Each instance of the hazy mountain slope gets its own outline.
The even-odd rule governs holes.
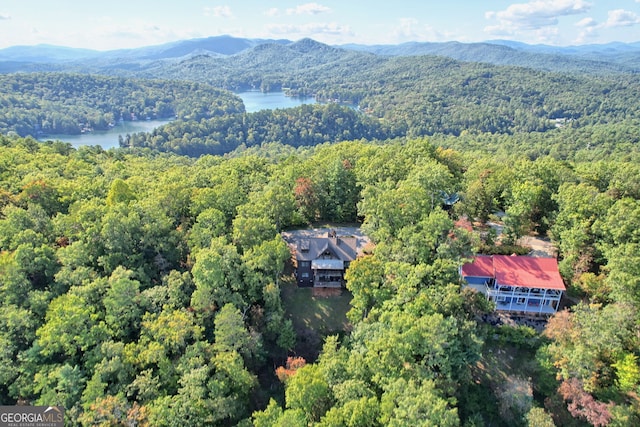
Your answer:
[[[90,57],[100,56],[101,52],[87,49],[80,49],[41,44],[33,46],[14,46],[3,49],[0,49],[0,61],[13,61],[19,63],[48,63],[65,62],[83,59]]]
[[[275,40],[239,38],[228,36],[218,36],[214,37],[184,40],[165,44],[149,46],[139,48],[102,51],[46,45],[28,46],[15,46],[0,50],[0,61],[9,61],[47,63],[78,61],[86,60],[86,58],[117,61],[123,59],[130,60],[151,60],[168,59],[186,56],[195,53],[205,53],[225,55],[233,55],[264,43],[291,44],[290,40]]]
[[[434,43],[423,43],[413,42],[396,45],[344,45],[343,48],[373,53],[378,55],[399,56],[434,55],[447,57],[463,61],[488,63],[498,65],[513,65],[549,71],[570,72],[605,73],[619,73],[640,72],[640,45],[624,45],[626,49],[620,47],[614,51],[596,46],[589,49],[579,49],[572,47],[531,46],[521,43],[496,41],[484,43],[464,43],[456,42]]]
[[[293,63],[279,64],[284,67],[299,64],[302,56],[306,60],[311,47],[325,46],[321,53],[329,56],[322,61],[327,62],[338,55],[337,51],[364,52],[381,56],[408,56],[437,55],[469,62],[480,62],[501,65],[513,65],[548,71],[592,73],[640,73],[640,43],[614,43],[610,44],[560,47],[543,45],[531,45],[510,41],[498,40],[482,43],[465,43],[455,42],[433,43],[412,42],[395,45],[362,45],[350,44],[331,48],[308,39],[299,41],[254,39],[239,38],[226,35],[188,40],[134,49],[113,50],[105,52],[45,45],[33,46],[16,46],[0,50],[0,72],[62,70],[81,72],[123,73],[127,72],[162,68],[168,62],[174,62],[204,55],[214,58],[221,58],[251,53],[263,58],[269,55],[275,55]],[[245,59],[238,61],[250,65],[261,62],[259,58],[254,61]],[[283,47],[284,51],[278,51],[278,47]]]
[[[176,62],[159,61],[147,64],[135,72],[141,76],[171,79],[185,79],[205,82],[215,86],[235,90],[254,88],[260,88],[264,90],[272,90],[284,87],[300,87],[300,80],[317,83],[330,76],[333,81],[349,75],[367,66],[373,67],[385,61],[386,58],[367,53],[352,51],[333,47],[308,39],[304,39],[287,45],[282,45],[270,43],[262,44],[233,56],[223,57],[215,57],[207,55],[199,55]]]

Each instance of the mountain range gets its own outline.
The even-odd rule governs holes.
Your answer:
[[[459,61],[489,63],[499,65],[521,66],[548,71],[564,71],[593,73],[604,72],[640,73],[640,43],[616,43],[559,47],[546,45],[535,45],[503,40],[495,40],[479,43],[443,42],[439,43],[423,42],[412,42],[394,45],[366,45],[354,44],[331,46],[339,51],[368,53],[380,56],[403,56],[434,55],[451,58]],[[251,55],[252,50],[276,50],[280,47],[300,46],[300,41],[239,38],[225,35],[212,37],[185,40],[159,45],[130,49],[103,51],[47,45],[25,46],[14,46],[0,50],[0,72],[31,71],[78,71],[86,68],[106,70],[111,69],[144,68],[155,62],[175,62],[199,56],[226,58],[238,55]],[[315,49],[336,52],[327,45],[316,42],[310,45]]]

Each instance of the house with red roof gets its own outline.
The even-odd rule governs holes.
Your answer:
[[[473,288],[486,295],[489,300],[495,302],[497,311],[516,312],[528,314],[554,314],[557,310],[563,293],[566,289],[558,269],[557,259],[551,258],[543,258],[527,256],[485,255],[477,255],[473,261],[465,264],[460,269],[460,274],[467,286]]]

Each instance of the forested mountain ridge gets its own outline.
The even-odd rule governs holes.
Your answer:
[[[254,88],[265,90],[284,90],[290,94],[314,95],[320,101],[348,104],[358,108],[361,116],[353,118],[353,111],[346,110],[337,116],[335,108],[324,117],[341,116],[342,120],[333,120],[331,135],[326,141],[336,141],[342,138],[391,138],[405,135],[418,136],[441,134],[459,135],[464,132],[510,134],[521,132],[546,132],[561,126],[580,127],[597,124],[611,124],[638,119],[640,100],[632,94],[640,91],[640,82],[635,74],[596,75],[546,72],[526,68],[465,62],[434,56],[385,57],[335,48],[307,39],[290,45],[263,44],[251,50],[226,58],[202,55],[177,62],[155,64],[134,73],[137,77],[161,77],[164,81],[154,83],[168,88],[177,80],[198,82],[217,87],[236,90]],[[275,133],[267,130],[268,125],[259,114],[222,117],[222,113],[240,112],[239,101],[228,101],[232,95],[209,88],[211,95],[219,94],[219,99],[199,100],[194,104],[188,93],[184,112],[177,114],[180,119],[197,121],[192,123],[176,124],[192,143],[201,146],[196,152],[221,154],[219,146],[233,148],[276,141],[282,137],[283,126]],[[34,135],[53,122],[43,117],[41,102],[29,81],[18,91],[35,102],[17,103],[5,98],[3,128]],[[168,144],[175,148],[179,142],[167,136],[176,130],[157,131],[152,144],[143,143],[157,148]],[[82,108],[63,105],[56,114],[74,114],[75,132],[85,113]],[[291,116],[286,125],[294,130],[289,139],[303,134],[305,123]],[[317,144],[318,137],[307,129],[310,138],[298,137],[294,145]],[[113,98],[114,105],[103,105],[110,111],[115,111],[114,119],[121,115],[122,101]],[[356,131],[351,125],[355,121],[367,122],[374,132]],[[144,116],[159,117],[151,105],[137,107]],[[4,75],[2,80],[28,79],[28,74]],[[206,110],[216,104],[233,107],[213,113]],[[42,75],[42,85],[49,84],[46,75]],[[80,79],[79,75],[70,75],[69,79]],[[209,131],[222,126],[226,130]],[[233,135],[226,136],[232,127]]]
[[[14,46],[0,50],[0,61],[17,61],[25,63],[31,62],[38,63],[59,63],[70,62],[85,59],[95,60],[108,59],[116,60],[120,59],[137,60],[169,59],[197,53],[205,53],[213,55],[232,55],[259,45],[267,43],[290,44],[290,40],[246,39],[223,35],[211,37],[183,40],[159,45],[137,48],[106,51],[100,51],[88,49],[79,49],[48,45],[24,46]]]
[[[591,49],[578,49],[570,47],[532,46],[521,44],[513,44],[498,40],[479,43],[446,42],[438,43],[427,43],[413,42],[396,45],[343,45],[344,48],[390,56],[409,56],[430,55],[443,56],[462,61],[487,63],[497,65],[512,65],[548,71],[604,74],[609,73],[640,73],[640,47],[635,44],[619,46],[615,45],[608,49],[594,45]]]
[[[80,74],[58,73],[20,73],[0,76],[0,133],[14,132],[23,136],[29,135],[36,136],[51,134],[78,134],[84,131],[105,130],[119,121],[162,119],[200,120],[220,115],[244,112],[242,101],[231,93],[202,84],[174,81],[140,80]]]
[[[357,106],[364,116],[355,119],[366,122],[379,130],[369,134],[381,138],[442,134],[483,133],[507,134],[554,131],[560,126],[577,128],[597,124],[609,124],[638,120],[640,101],[630,94],[640,89],[640,82],[633,75],[617,75],[605,77],[548,73],[528,69],[461,62],[437,57],[398,57],[382,59],[373,55],[315,65],[312,61],[300,60],[306,69],[282,70],[262,56],[254,58],[247,54],[235,57],[243,66],[229,69],[250,69],[245,73],[229,73],[208,81],[214,85],[230,84],[236,86],[248,83],[268,89],[285,87],[292,94],[315,94],[319,100],[339,101]],[[292,115],[268,138],[257,137],[268,133],[267,113],[250,115],[251,121],[238,116],[224,123],[218,117],[194,126],[185,123],[181,128],[207,145],[250,145],[286,139],[287,128],[296,129],[293,134],[298,136],[294,145],[307,145],[315,143],[313,139],[300,136],[301,132],[309,130],[307,121]],[[166,77],[178,75],[195,79],[207,79],[209,69],[221,70],[213,58],[194,58],[171,69]],[[237,131],[229,139],[217,132],[203,132],[199,129],[214,129],[232,124]],[[333,128],[352,122],[353,111],[344,110],[344,120],[328,124]],[[159,141],[169,142],[168,134],[175,133],[174,124],[154,132],[163,136]],[[367,137],[366,133],[356,132],[351,128],[345,128],[353,138]],[[283,112],[273,112],[271,116],[288,116]],[[306,111],[329,107],[305,107]]]
[[[355,74],[366,68],[375,67],[385,60],[372,54],[350,51],[333,47],[308,39],[304,39],[287,45],[271,43],[262,44],[229,57],[198,55],[180,61],[166,62],[153,62],[142,67],[135,72],[148,77],[171,78],[182,73],[184,79],[206,82],[214,86],[235,90],[259,89],[269,91],[291,86],[287,81],[301,78],[314,82],[327,77],[336,78],[344,75],[344,66],[348,65],[352,67],[348,75]]]
[[[371,52],[380,55],[406,56],[433,55],[444,56],[463,61],[491,63],[498,65],[515,65],[554,71],[595,72],[640,72],[640,46],[636,43],[611,43],[606,45],[560,46],[530,45],[499,40],[477,43],[441,42],[413,42],[394,45],[364,45],[352,44],[335,46],[342,49]],[[214,37],[185,40],[154,46],[105,52],[43,45],[35,46],[16,46],[0,50],[0,63],[5,62],[7,66],[35,70],[31,64],[66,64],[76,70],[82,63],[85,68],[92,68],[97,61],[106,70],[110,63],[115,66],[119,63],[143,63],[155,60],[171,60],[200,54],[223,57],[249,51],[263,44],[276,44],[284,46],[296,43],[288,40],[247,39],[223,35]],[[5,68],[1,69],[17,71],[17,68]],[[61,68],[54,68],[57,72]]]

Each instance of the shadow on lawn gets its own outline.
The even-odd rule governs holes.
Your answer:
[[[315,361],[321,351],[325,336],[333,335],[341,335],[350,331],[351,326],[346,317],[346,313],[350,310],[351,293],[344,289],[338,294],[333,290],[329,292],[318,292],[312,288],[298,288],[294,280],[283,280],[281,287],[281,297],[287,317],[292,321],[296,336],[296,345],[294,349],[296,356],[304,357],[309,363]]]

